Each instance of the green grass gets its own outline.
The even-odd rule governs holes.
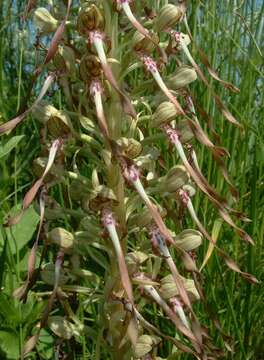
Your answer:
[[[212,85],[244,128],[243,132],[228,124],[215,107],[212,97],[201,82],[196,81],[191,89],[195,97],[212,118],[214,126],[221,138],[221,145],[227,148],[230,154],[226,164],[231,178],[239,190],[240,197],[236,207],[245,212],[252,222],[242,225],[255,241],[255,247],[248,246],[224,224],[221,228],[218,243],[239,265],[242,269],[255,275],[260,282],[259,286],[248,284],[238,275],[230,271],[214,253],[203,271],[203,284],[206,300],[214,315],[218,319],[225,334],[231,337],[224,338],[208,318],[202,306],[196,305],[196,309],[202,322],[208,326],[215,344],[221,348],[230,347],[233,351],[228,351],[224,358],[232,360],[262,360],[264,355],[263,304],[263,280],[264,196],[263,183],[264,179],[263,60],[264,3],[253,0],[244,1],[226,0],[220,1],[192,1],[188,14],[189,24],[196,42],[204,51],[221,78],[230,81],[241,89],[238,94],[233,94],[219,85],[216,81],[210,80]],[[35,62],[32,53],[32,39],[24,38],[20,41],[18,33],[24,27],[29,30],[29,25],[23,25],[20,16],[26,1],[13,2],[17,6],[11,7],[8,0],[0,1],[0,117],[2,121],[12,118],[23,103],[30,83],[30,72],[26,64]],[[3,290],[0,296],[0,340],[1,360],[9,347],[3,343],[17,344],[18,348],[9,357],[15,359],[23,343],[31,333],[31,329],[43,309],[32,295],[27,304],[21,304],[12,299],[12,292],[24,278],[26,269],[26,262],[24,258],[28,252],[28,248],[12,244],[12,234],[7,237],[7,230],[1,226],[2,238],[0,253],[0,282]],[[12,135],[26,135],[7,156],[0,158],[0,218],[4,219],[13,207],[21,203],[23,196],[33,180],[31,165],[34,158],[38,156],[40,150],[39,137],[39,124],[30,116]],[[102,328],[103,317],[97,315],[103,313],[102,304],[97,306],[97,298],[102,297],[102,287],[97,283],[86,279],[82,285],[95,291],[91,297],[81,294],[75,295],[78,302],[74,309],[80,320],[84,319],[88,327],[86,335],[81,337],[77,344],[67,343],[70,359],[108,359],[108,355],[104,348],[103,335],[95,324],[96,318]],[[198,154],[199,163],[209,182],[215,186],[219,193],[228,195],[230,203],[233,201],[228,193],[228,189],[212,157],[204,148],[200,147]],[[194,202],[199,216],[210,232],[219,216],[210,203],[204,196],[197,192]],[[91,246],[85,262],[87,269],[93,271],[99,276],[104,275],[103,267],[94,261],[98,258],[102,265],[106,260],[105,252]],[[173,328],[160,315],[158,308],[146,306],[146,318],[150,320],[164,331],[174,335]],[[48,331],[42,334],[41,344],[38,348],[40,359],[51,359],[52,351],[55,341]],[[70,195],[66,195],[64,185],[55,187],[54,195],[61,205],[72,211]],[[69,230],[68,216],[63,216],[57,223]],[[206,242],[199,251],[199,260],[205,255],[208,246]],[[172,345],[167,344],[160,350],[164,358]],[[166,154],[166,161],[170,158],[168,165],[175,163],[177,158]],[[139,85],[142,80],[139,70],[133,84]],[[183,360],[193,358],[185,354],[176,358]],[[210,133],[205,121],[201,119],[204,128]],[[32,244],[32,236],[28,235],[27,244]],[[53,256],[50,252],[46,259],[52,260]],[[198,54],[194,53],[196,60],[200,65]],[[0,140],[6,142],[11,135]],[[187,220],[187,225],[192,226],[191,220]],[[32,355],[31,359],[37,359],[37,355]],[[161,149],[165,145],[158,143]],[[43,286],[40,291],[47,291]],[[69,185],[66,189],[70,194]],[[93,260],[88,261],[89,255]]]

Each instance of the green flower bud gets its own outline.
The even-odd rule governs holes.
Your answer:
[[[134,50],[138,52],[151,53],[155,48],[155,43],[157,43],[159,42],[159,38],[157,34],[154,33],[150,34],[153,41],[152,41],[148,38],[138,31],[136,31],[133,36],[132,41],[132,46]]]
[[[186,251],[191,251],[195,249],[201,245],[203,236],[202,235],[199,231],[191,229],[185,229],[179,234],[175,237],[174,238],[176,245]]]
[[[74,131],[70,118],[67,113],[62,110],[55,110],[57,111],[53,111],[47,122],[47,127],[50,134],[55,138],[61,137],[64,136],[68,136],[73,133],[74,133]]]
[[[129,224],[132,228],[134,226],[140,229],[144,228],[145,227],[150,224],[153,220],[153,218],[151,214],[147,208],[145,208],[139,213],[141,214],[132,215],[134,216],[129,217]],[[158,204],[158,209],[161,216],[164,217],[165,217],[167,213],[165,209],[161,208],[160,204],[159,206]]]
[[[160,104],[153,115],[152,124],[153,127],[158,127],[172,121],[173,120],[180,114],[177,110],[175,106],[175,105],[168,101],[165,101]]]
[[[69,340],[74,334],[75,333],[74,328],[74,324],[71,323],[61,316],[49,316],[48,321],[48,325],[52,332],[57,336],[61,338]]]
[[[104,18],[101,12],[96,5],[92,4],[91,6],[87,6],[83,7],[79,13],[77,20],[77,29],[80,34],[86,36],[89,31],[98,30],[104,30],[105,23]]]
[[[186,119],[182,119],[176,124],[175,129],[179,134],[180,140],[180,141],[182,144],[186,143],[190,141],[194,138],[194,136],[193,132],[190,127],[187,120]]]
[[[141,335],[138,339],[138,341],[135,347],[135,354],[136,358],[141,358],[148,354],[152,349],[154,346],[158,344],[161,340],[162,339],[158,337],[153,335]]]
[[[197,79],[197,74],[194,68],[190,66],[186,65],[182,65],[177,69],[172,77],[168,78],[167,83],[169,88],[173,90],[178,90],[176,89],[182,88],[188,85]]]
[[[59,246],[67,253],[71,252],[73,248],[74,244],[74,238],[73,234],[63,228],[57,227],[50,231],[47,236],[48,240],[49,241]]]
[[[104,185],[100,185],[89,191],[89,195],[82,199],[82,207],[85,211],[90,212],[90,210],[96,211],[100,210],[108,205],[113,204],[117,205],[117,199],[112,189],[109,188]]]
[[[171,168],[168,172],[166,176],[161,179],[161,191],[170,192],[168,193],[173,193],[175,192],[189,181],[189,176],[184,166],[180,165],[176,165]]]
[[[167,299],[172,298],[179,295],[175,282],[172,275],[170,274],[169,274],[161,280],[161,294],[164,299]],[[182,277],[183,285],[190,297],[192,301],[196,300],[199,300],[200,298],[199,294],[195,286],[194,280],[185,278]]]
[[[59,203],[50,196],[46,196],[45,199],[45,218],[48,220],[53,220],[66,217],[65,216],[65,215],[62,208]],[[38,207],[38,212],[40,211]],[[57,165],[56,168],[57,170]],[[49,177],[49,174],[48,175]]]
[[[62,166],[61,165],[53,164],[48,174],[45,176],[44,181],[46,183],[51,182],[49,181],[59,180],[62,178],[64,170]],[[42,176],[46,167],[48,162],[48,158],[44,157],[40,157],[33,160],[33,162],[32,169],[34,174],[39,178]]]
[[[33,114],[34,118],[35,118],[42,123],[44,123],[45,124],[52,115],[58,111],[55,107],[47,103],[47,102],[43,100],[38,103],[38,104],[34,106],[32,114]]]
[[[46,284],[51,285],[53,286],[55,281],[55,265],[52,263],[46,263],[40,273],[41,278]],[[62,268],[60,271],[59,280],[59,284],[60,286],[66,284],[69,278],[68,278]]]
[[[132,138],[127,138],[123,137],[117,140],[118,145],[119,144],[123,151],[126,156],[132,159],[138,157],[142,151],[142,147],[141,143],[136,140]]]
[[[129,274],[133,274],[137,272],[138,272],[140,265],[143,263],[148,259],[148,255],[144,253],[139,251],[135,251],[135,252],[128,253],[125,258]]]
[[[160,11],[157,17],[156,22],[156,28],[157,32],[159,32],[167,29],[168,28],[173,27],[181,18],[183,14],[180,7],[172,4],[166,4]]]
[[[63,46],[59,46],[57,51],[54,57],[53,62],[57,70],[59,70],[63,73],[66,73],[72,77],[76,76],[75,75],[76,68],[75,67],[75,54],[72,48],[64,45]]]
[[[35,27],[43,34],[48,34],[52,32],[55,32],[59,25],[59,21],[54,18],[46,8],[40,7],[35,10],[34,15],[34,19]]]
[[[102,70],[100,61],[98,57],[94,55],[86,54],[82,57],[80,64],[80,76],[83,81],[87,83],[91,83],[89,82],[94,78],[100,77],[101,73],[102,75]]]

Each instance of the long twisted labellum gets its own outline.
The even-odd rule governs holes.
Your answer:
[[[149,36],[149,31],[143,27],[135,17],[131,10],[129,3],[129,0],[121,0],[117,1],[120,2],[121,6],[123,9],[127,17],[132,24],[139,32],[150,40],[152,41],[152,39],[150,35]]]
[[[27,209],[34,199],[46,176],[50,170],[54,162],[56,154],[59,149],[61,145],[61,140],[59,139],[55,139],[57,140],[54,140],[51,146],[49,153],[48,161],[45,169],[40,179],[38,179],[32,187],[26,194],[23,200],[23,210]]]
[[[139,176],[139,172],[137,168],[133,165],[126,169],[124,176],[131,182],[142,199],[148,208],[153,218],[161,232],[169,242],[173,244],[175,242],[174,241],[163,221],[158,211],[151,201],[146,193],[144,188],[140,180]]]
[[[167,126],[164,128],[171,141],[175,146],[182,161],[183,161],[184,165],[191,176],[195,182],[199,187],[217,207],[220,214],[224,220],[236,230],[240,237],[249,242],[253,244],[253,241],[247,233],[235,225],[233,221],[229,215],[226,210],[227,209],[236,213],[233,209],[229,208],[214,190],[210,186],[207,181],[201,173],[196,171],[199,169],[194,169],[190,164],[187,159],[183,149],[182,145],[179,140],[178,136],[175,130]]]
[[[129,276],[127,267],[122,249],[120,243],[118,235],[116,230],[115,221],[112,214],[108,209],[104,209],[102,215],[103,223],[108,232],[113,244],[118,261],[119,270],[122,283],[124,289],[131,304],[134,306],[134,302],[133,291],[131,283]],[[127,333],[133,345],[135,346],[137,341],[138,333],[138,329],[136,320],[134,315],[132,312],[132,317],[129,322],[129,324],[127,329]]]
[[[48,63],[54,56],[58,48],[58,46],[62,38],[66,23],[68,19],[70,11],[71,4],[72,0],[68,0],[67,9],[66,14],[64,19],[57,29],[53,37],[47,53],[44,61],[44,65]]]
[[[234,271],[242,275],[242,277],[243,277],[250,282],[254,283],[258,283],[258,280],[252,275],[248,273],[241,271],[240,269],[234,261],[221,249],[217,246],[215,242],[209,234],[201,223],[196,214],[192,203],[188,195],[183,191],[181,195],[183,196],[183,200],[188,209],[191,216],[194,222],[195,222],[199,229],[216,250],[219,255],[223,258],[228,267],[232,269]]]
[[[154,287],[150,285],[145,285],[144,288],[145,292],[154,299],[154,300],[164,311],[170,319],[175,325],[178,330],[184,335],[188,338],[189,338],[198,353],[201,353],[201,349],[199,344],[198,343],[196,338],[191,330],[183,325],[181,321],[168,305],[161,297]]]
[[[193,121],[190,119],[188,119],[189,126],[190,126],[198,140],[212,151],[212,153],[215,159],[219,165],[223,176],[229,186],[231,194],[236,198],[238,197],[238,192],[237,190],[229,178],[225,164],[223,160],[222,161],[222,156],[229,155],[226,149],[214,145],[207,136],[204,132],[200,125],[198,121]],[[197,169],[200,173],[199,167],[198,166]]]
[[[53,290],[51,295],[48,301],[48,303],[42,315],[40,322],[37,326],[37,333],[30,338],[25,344],[23,348],[23,356],[27,355],[27,354],[33,350],[37,343],[39,338],[41,329],[45,327],[48,319],[49,314],[52,309],[53,304],[56,297],[59,283],[59,280],[61,268],[63,262],[64,254],[62,251],[59,251],[56,258],[55,267],[55,278]]]
[[[32,281],[35,269],[36,260],[36,256],[38,245],[40,234],[41,229],[43,224],[45,211],[44,189],[42,189],[39,199],[40,216],[40,220],[38,228],[37,236],[32,248],[31,249],[28,260],[28,269],[27,278],[24,284],[13,292],[13,296],[19,299],[25,298],[26,296]]]
[[[154,41],[149,32],[146,28],[144,28],[136,18],[131,10],[129,3],[131,1],[127,0],[118,0],[118,1],[121,5],[127,17],[131,23],[139,32],[153,43],[161,56],[164,62],[167,62],[167,58],[165,53],[163,49],[160,47],[156,41]]]
[[[187,293],[183,283],[176,266],[172,258],[168,248],[163,237],[160,233],[159,230],[155,228],[151,230],[151,234],[154,238],[154,242],[156,240],[158,246],[161,253],[164,257],[168,265],[171,272],[177,288],[179,294],[183,302],[188,308],[193,317],[193,323],[196,328],[196,337],[199,344],[202,345],[202,335],[201,337],[202,331],[201,326],[193,310]],[[189,324],[187,327],[186,325],[188,322],[182,310],[184,309],[177,307],[178,314],[181,319],[186,327],[190,329]],[[188,259],[188,262],[192,262],[191,267],[195,267],[191,271],[197,271],[195,266],[188,253],[182,250],[183,255]]]
[[[33,110],[35,106],[37,106],[44,96],[53,82],[55,78],[55,73],[48,75],[37,98],[29,109],[28,109],[23,113],[19,115],[15,118],[7,122],[0,126],[0,135],[12,130],[20,123],[23,121],[26,116],[27,115]]]
[[[174,299],[173,302],[173,304],[175,311],[178,315],[182,322],[185,326],[185,327],[190,329],[190,325],[188,320],[185,314],[182,306],[179,300],[178,299]]]
[[[182,282],[177,268],[171,257],[170,253],[162,236],[159,232],[159,230],[155,228],[151,230],[151,236],[153,236],[154,240],[157,244],[161,253],[164,257],[170,269],[174,279],[176,286],[181,298],[188,308],[192,311],[192,307],[187,293]]]
[[[101,64],[102,68],[107,79],[113,87],[118,94],[120,98],[120,100],[126,113],[134,118],[136,118],[136,113],[130,101],[123,91],[121,91],[109,65],[108,65],[106,56],[104,51],[103,42],[103,34],[98,31],[93,31],[89,33],[89,37],[91,44],[93,44],[95,48]]]
[[[214,139],[217,144],[219,145],[221,142],[220,136],[217,133],[214,127],[213,126],[213,120],[209,115],[198,102],[193,96],[188,98],[189,103],[190,101],[194,103],[195,107],[198,111],[201,116],[206,122],[209,128],[212,133]],[[191,110],[194,115],[195,114],[195,110],[193,105],[193,111],[191,107]]]
[[[7,226],[11,226],[17,224],[20,220],[23,214],[33,201],[43,183],[46,176],[50,170],[54,162],[56,154],[58,150],[61,145],[61,140],[57,139],[55,140],[54,140],[51,146],[49,153],[48,161],[45,169],[41,178],[37,180],[31,188],[26,194],[23,200],[22,205],[22,209],[19,214],[9,219],[6,225]]]
[[[225,87],[230,90],[237,93],[237,92],[241,91],[238,88],[231,83],[229,82],[227,82],[221,79],[217,73],[212,67],[205,53],[197,46],[196,46],[195,42],[193,42],[196,50],[197,50],[201,60],[203,64],[207,69],[209,73],[213,78],[219,82]],[[190,30],[188,25],[187,18],[188,17],[184,16],[184,23],[186,27],[188,34],[189,35],[191,40],[193,41],[193,38]]]
[[[197,356],[196,355],[192,349],[191,349],[187,346],[183,344],[178,340],[163,333],[157,328],[150,323],[141,315],[137,309],[130,304],[129,303],[125,303],[125,309],[130,312],[132,312],[133,311],[137,319],[142,325],[144,327],[148,330],[162,337],[166,340],[171,341],[177,348],[186,353],[189,353],[195,356]],[[198,360],[201,357],[197,357]]]
[[[108,232],[113,244],[116,254],[118,261],[119,269],[122,282],[124,289],[126,292],[128,298],[131,303],[134,304],[133,292],[132,287],[127,268],[125,261],[124,255],[121,247],[118,235],[116,230],[115,221],[112,214],[109,210],[105,209],[102,214],[103,218],[103,223]]]
[[[202,191],[216,204],[220,207],[222,207],[225,201],[225,200],[221,198],[209,184],[202,174],[196,170],[193,169],[188,160],[184,152],[183,147],[179,139],[179,137],[176,131],[170,127],[168,126],[164,126],[165,133],[166,133],[172,143],[175,147],[177,151],[179,156],[187,170],[195,182]]]
[[[191,64],[195,69],[201,79],[204,83],[210,90],[213,97],[218,108],[222,113],[227,120],[235,125],[239,127],[242,127],[222,102],[218,95],[216,94],[212,88],[204,75],[199,67],[196,63],[191,54],[185,42],[182,38],[182,35],[176,32],[173,32],[172,36],[173,35],[179,43],[186,56],[190,62]]]

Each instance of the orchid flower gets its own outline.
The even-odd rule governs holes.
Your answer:
[[[139,171],[136,166],[133,165],[129,167],[125,167],[124,174],[125,178],[132,183],[134,187],[148,208],[154,220],[162,233],[170,243],[175,243],[164,223],[161,216],[158,211],[149,198],[140,180],[139,173]]]
[[[149,31],[143,27],[135,17],[131,10],[129,3],[132,1],[130,0],[117,0],[117,3],[120,4],[124,12],[131,23],[140,33],[149,39],[152,40],[149,34]]]
[[[143,55],[141,59],[145,67],[152,75],[161,90],[167,97],[175,106],[177,110],[180,114],[184,115],[184,111],[179,103],[169,90],[163,80],[159,72],[155,61],[149,56]]]

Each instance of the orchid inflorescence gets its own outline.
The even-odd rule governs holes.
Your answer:
[[[41,217],[38,234],[29,261],[27,280],[13,295],[26,301],[28,293],[37,289],[37,274],[42,273],[42,279],[46,279],[44,263],[48,249],[57,249],[53,278],[48,283],[54,285],[36,335],[32,336],[24,346],[24,355],[33,350],[39,339],[40,329],[47,326],[61,339],[68,339],[86,331],[73,313],[70,306],[72,293],[79,294],[88,286],[87,303],[102,303],[97,307],[101,321],[96,330],[98,334],[106,333],[105,339],[100,335],[105,358],[111,354],[116,359],[159,359],[157,346],[163,341],[173,342],[176,351],[189,353],[198,359],[216,358],[220,352],[213,345],[207,329],[201,324],[192,307],[194,301],[206,302],[202,290],[202,278],[196,264],[200,259],[192,254],[205,237],[228,266],[251,282],[257,281],[253,276],[242,271],[226,253],[218,247],[200,220],[191,199],[195,194],[196,185],[214,205],[225,222],[235,229],[240,236],[249,243],[253,242],[247,233],[236,225],[231,216],[245,219],[244,215],[232,208],[229,201],[219,195],[203,174],[196,155],[194,138],[213,153],[233,196],[237,193],[229,179],[222,159],[228,152],[211,141],[203,129],[189,85],[198,78],[209,88],[218,108],[230,123],[239,124],[215,92],[187,47],[193,39],[188,26],[186,1],[181,1],[177,4],[168,4],[149,17],[133,9],[144,10],[140,1],[119,0],[115,1],[83,2],[77,15],[69,0],[61,23],[44,8],[33,10],[37,27],[43,35],[55,33],[42,63],[37,64],[34,82],[45,72],[49,72],[38,97],[26,111],[0,127],[0,134],[8,132],[24,121],[29,112],[43,123],[42,152],[40,177],[26,195],[23,203],[22,212],[36,201],[38,192]],[[145,319],[143,307],[145,303],[156,303],[175,328],[175,338],[165,334]],[[57,110],[42,99],[56,80],[66,97],[62,110]],[[155,136],[160,136],[168,148],[175,149],[179,164],[169,169]],[[49,315],[57,301],[65,305],[67,319]],[[95,283],[88,279],[93,269],[94,264],[105,272],[104,280],[94,274]],[[183,229],[181,215],[191,219],[198,230]],[[163,76],[164,70],[175,60],[178,66],[174,74]],[[235,87],[220,79],[210,67],[207,72],[231,90]],[[53,189],[59,186],[66,204],[61,204]],[[134,78],[133,71],[141,68],[141,85]],[[39,268],[35,269],[36,252],[41,251],[41,262]],[[177,211],[171,211],[167,199],[175,202]],[[20,220],[19,216],[9,220],[9,227]],[[25,17],[29,16],[33,4],[28,4]],[[179,31],[184,25],[188,35]],[[67,226],[66,230],[61,225],[63,218]],[[191,66],[183,65],[185,57]],[[173,152],[168,152],[167,157],[174,157]]]

